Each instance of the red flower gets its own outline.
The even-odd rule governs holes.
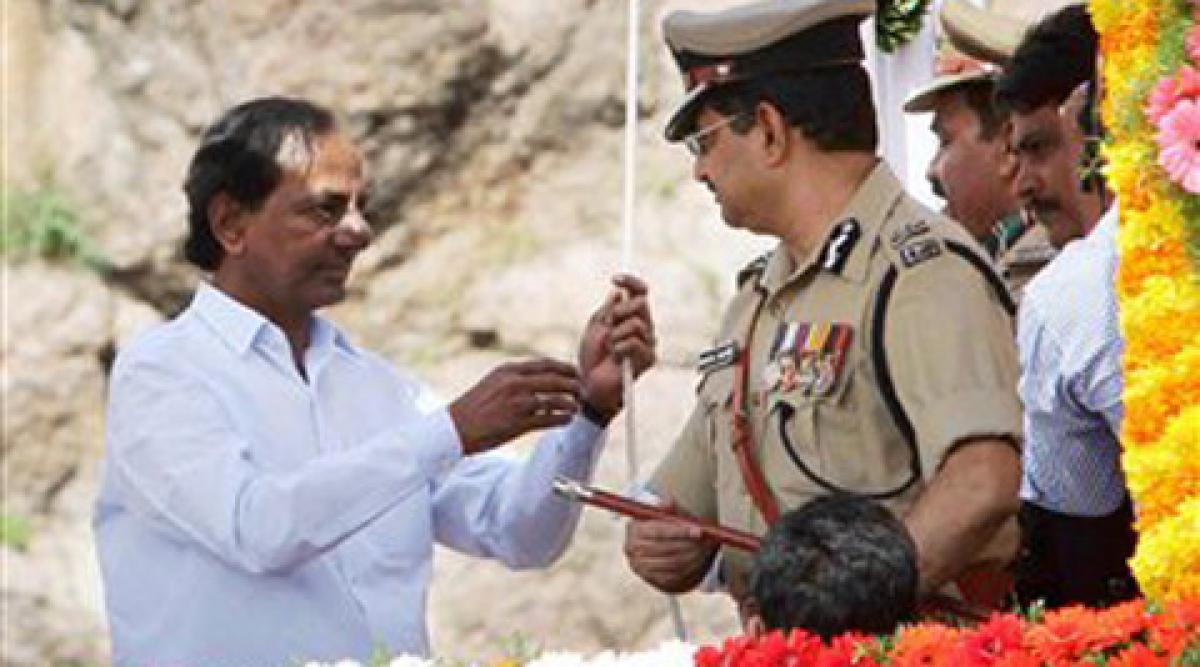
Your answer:
[[[1030,653],[1023,650],[1011,651],[998,658],[992,667],[1042,667],[1044,663],[1040,658]]]
[[[1081,658],[1096,644],[1094,617],[1095,611],[1079,606],[1072,606],[1048,612],[1041,624],[1031,628],[1027,636],[1027,643],[1033,653],[1050,662],[1061,661],[1073,661]]]
[[[1156,617],[1150,627],[1150,642],[1159,647],[1169,656],[1180,656],[1190,644],[1200,641],[1200,599],[1169,602],[1163,613]]]
[[[963,637],[958,647],[955,664],[974,667],[985,667],[996,664],[998,659],[1010,652],[1020,650],[1022,644],[1023,624],[1020,618],[1012,614],[995,614],[974,631]]]
[[[801,664],[811,664],[815,667],[877,667],[878,663],[874,656],[881,652],[878,643],[874,638],[852,632],[835,637],[830,643],[818,656],[814,662]]]
[[[1134,644],[1112,658],[1106,665],[1113,667],[1168,667],[1171,663],[1167,656],[1158,654],[1144,644]]]

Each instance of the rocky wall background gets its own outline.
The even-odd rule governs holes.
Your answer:
[[[606,289],[606,276],[619,267],[626,3],[609,0],[351,0],[333,3],[292,0],[4,0],[4,173],[7,225],[4,261],[4,334],[0,360],[3,395],[3,624],[0,665],[101,665],[108,661],[102,601],[89,524],[101,453],[106,372],[116,350],[139,331],[179,311],[199,276],[181,263],[177,249],[185,228],[180,181],[198,134],[226,105],[274,92],[311,97],[338,110],[367,151],[382,198],[381,228],[351,277],[352,298],[329,313],[363,345],[379,350],[453,396],[502,359],[542,353],[571,358],[582,322]],[[660,13],[678,0],[644,1],[636,269],[652,282],[663,362],[638,387],[639,443],[645,473],[664,451],[691,405],[693,355],[709,342],[736,269],[767,244],[725,230],[706,191],[690,181],[687,154],[661,141],[665,115],[679,97],[677,78],[655,32]],[[520,635],[561,650],[639,649],[671,636],[664,600],[630,574],[620,553],[622,523],[588,510],[572,549],[550,572],[520,573],[439,551],[430,609],[434,644],[448,657],[481,658],[500,656]],[[718,596],[685,596],[687,624],[702,641],[733,630],[734,611]],[[618,421],[601,464],[599,483],[618,488],[624,483],[623,434]],[[48,245],[85,258],[44,258]]]

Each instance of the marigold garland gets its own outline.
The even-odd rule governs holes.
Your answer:
[[[1124,465],[1138,512],[1139,546],[1131,565],[1145,593],[1150,599],[1167,600],[1200,595],[1200,277],[1200,198],[1196,186],[1200,179],[1200,133],[1195,105],[1200,104],[1200,28],[1196,27],[1197,4],[1186,0],[1091,0],[1089,7],[1100,37],[1106,98],[1102,110],[1111,137],[1104,148],[1110,185],[1117,191],[1121,209],[1119,294],[1124,341],[1125,396]],[[1145,664],[1133,652],[1121,664]]]

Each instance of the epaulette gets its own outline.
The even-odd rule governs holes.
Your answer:
[[[759,276],[766,270],[772,251],[767,251],[749,263],[738,272],[736,277],[737,287],[739,290],[743,287],[746,281]]]
[[[932,232],[932,226],[928,220],[919,217],[911,219],[889,233],[884,244],[884,254],[894,266],[902,270],[912,268],[941,255],[945,249],[944,239],[938,234]]]
[[[883,252],[898,273],[912,269],[943,255],[950,255],[966,262],[976,269],[993,289],[1004,308],[1011,315],[1015,314],[1015,304],[994,263],[979,245],[949,238],[937,229],[943,222],[937,218],[926,219],[914,205],[912,213],[905,212],[908,220],[892,232],[884,244]],[[957,224],[948,222],[944,224]]]

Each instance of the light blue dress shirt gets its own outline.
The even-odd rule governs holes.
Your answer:
[[[469,554],[495,558],[516,569],[549,565],[566,547],[577,523],[579,508],[552,495],[551,480],[557,474],[589,479],[604,432],[583,417],[544,436],[526,462],[495,453],[462,458],[460,441],[448,413],[419,382],[353,345],[329,322],[316,317],[305,361],[308,383],[297,372],[282,330],[213,287],[201,286],[187,311],[135,341],[119,355],[112,376],[103,482],[94,520],[116,665],[143,667],[283,667],[310,659],[368,658],[374,649],[423,655],[429,653],[425,612],[434,541]]]
[[[1120,334],[1116,291],[1118,207],[1115,203],[1088,236],[1072,242],[1029,283],[1018,318],[1018,343],[1022,365],[1019,392],[1025,408],[1025,445],[1021,498],[1055,512],[1081,516],[1101,516],[1115,511],[1127,495],[1120,457],[1119,433],[1123,415],[1121,359],[1123,344]]]

